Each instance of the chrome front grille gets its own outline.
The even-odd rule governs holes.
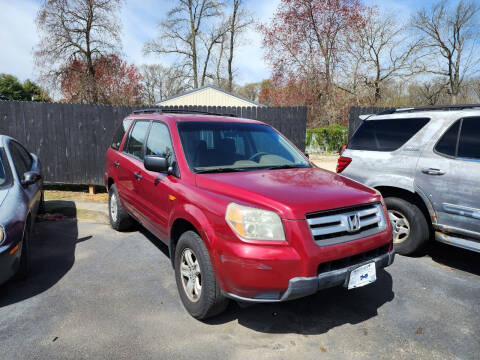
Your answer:
[[[382,207],[380,203],[364,205],[324,211],[306,214],[306,219],[311,231],[315,243],[320,246],[326,246],[355,240],[379,233],[386,229],[386,221]]]

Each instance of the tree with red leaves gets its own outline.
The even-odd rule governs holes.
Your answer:
[[[133,64],[129,64],[114,54],[100,57],[94,61],[94,77],[93,82],[89,72],[87,63],[79,60],[74,60],[62,71],[61,82],[61,92],[66,102],[72,102],[91,103],[95,98],[100,104],[123,105],[137,105],[141,104],[142,93],[141,76]],[[92,88],[94,89],[93,95]]]
[[[338,91],[334,84],[337,71],[347,48],[347,43],[352,40],[354,32],[365,25],[364,15],[367,8],[358,0],[282,0],[271,22],[266,25],[260,25],[260,30],[263,34],[263,44],[266,51],[266,58],[272,66],[273,74],[273,87],[270,92],[270,96],[274,99],[274,104],[287,105],[308,105],[313,108],[319,106],[324,110],[320,112],[315,111],[316,118],[310,118],[311,126],[336,121],[337,114],[331,106]],[[326,112],[325,107],[330,108]]]

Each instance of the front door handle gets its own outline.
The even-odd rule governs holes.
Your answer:
[[[121,165],[120,164],[118,161],[113,161],[113,165],[117,168]]]
[[[134,172],[134,176],[135,176],[137,180],[141,180],[142,179],[142,175],[140,173]]]
[[[445,173],[446,172],[440,169],[430,168],[425,168],[421,170],[423,171],[422,172],[428,175],[444,175]]]

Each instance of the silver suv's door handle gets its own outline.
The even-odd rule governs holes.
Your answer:
[[[445,171],[439,169],[431,168],[424,168],[423,167],[422,172],[428,175],[444,175],[445,173]]]

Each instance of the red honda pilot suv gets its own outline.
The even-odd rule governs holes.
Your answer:
[[[306,296],[328,287],[342,285],[349,289],[365,285],[376,280],[376,271],[393,263],[392,230],[382,197],[378,192],[334,173],[317,168],[290,142],[272,127],[262,122],[219,115],[162,111],[158,109],[138,111],[126,117],[114,135],[113,142],[106,155],[105,182],[109,192],[110,221],[113,228],[120,231],[129,228],[134,219],[168,245],[179,293],[184,306],[193,317],[201,319],[220,313],[231,299],[243,302],[279,302]]]

